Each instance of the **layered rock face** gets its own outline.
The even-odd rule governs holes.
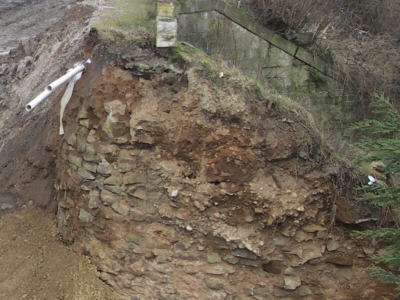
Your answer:
[[[299,111],[285,108],[265,98],[255,86],[226,70],[223,76],[213,69],[196,64],[186,64],[180,68],[150,50],[131,45],[130,50],[116,60],[121,67],[106,63],[107,53],[98,51],[93,64],[77,85],[66,116],[65,136],[57,165],[58,213],[59,228],[64,240],[71,242],[75,248],[91,256],[100,273],[100,277],[117,291],[122,299],[289,299],[351,299],[350,292],[343,285],[354,290],[362,283],[365,273],[353,259],[364,256],[362,248],[358,248],[333,224],[335,211],[332,179],[335,175],[329,163],[329,155],[323,150],[318,137],[299,117]]]

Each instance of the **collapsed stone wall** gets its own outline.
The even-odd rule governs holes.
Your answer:
[[[122,299],[298,299],[351,299],[349,292],[341,286],[357,289],[365,275],[357,259],[371,249],[358,247],[338,229],[333,228],[333,200],[332,179],[335,175],[327,161],[329,156],[321,147],[319,138],[310,127],[301,122],[297,114],[265,99],[255,87],[226,69],[222,78],[212,70],[196,64],[180,68],[152,50],[130,45],[116,60],[100,50],[94,56],[94,63],[78,83],[66,117],[66,133],[57,165],[58,223],[63,239],[73,244],[74,248],[91,256],[100,273],[100,277],[115,289]]]

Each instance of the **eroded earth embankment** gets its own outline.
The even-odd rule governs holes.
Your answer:
[[[112,43],[103,41],[93,31],[89,35],[89,24],[96,6],[83,3],[69,5],[60,19],[36,37],[20,44],[6,57],[0,57],[2,91],[0,177],[2,184],[0,202],[3,213],[25,205],[39,205],[57,213],[58,229],[64,241],[77,251],[88,255],[99,272],[98,276],[116,291],[118,299],[383,299],[394,299],[391,290],[368,278],[365,267],[370,263],[364,258],[375,250],[372,246],[352,239],[347,228],[335,223],[353,223],[369,215],[367,210],[357,210],[352,206],[354,177],[325,148],[304,111],[287,99],[270,91],[263,91],[246,78],[213,62],[189,46],[163,51],[155,49],[153,38],[142,32],[129,39],[117,35]],[[58,137],[58,93],[28,116],[23,110],[24,104],[76,61],[82,61],[91,55],[94,60],[77,85],[65,116],[65,137]],[[28,218],[26,224],[19,221],[17,228],[35,227],[28,221],[43,218],[36,210],[15,214],[16,220]],[[56,297],[77,297],[69,299],[103,299],[82,281],[81,289],[89,288],[89,292],[80,298],[75,294],[55,293]],[[52,254],[47,237],[39,248]],[[48,257],[25,254],[33,260],[51,261]],[[31,288],[32,294],[26,292],[20,297],[42,297]],[[61,260],[53,260],[60,269],[65,267]],[[55,270],[44,272],[49,279]],[[111,297],[105,289],[101,297]],[[40,274],[33,263],[33,274]],[[44,289],[39,280],[37,290]]]
[[[54,215],[57,205],[54,197],[55,165],[57,138],[56,119],[57,109],[53,104],[59,92],[30,115],[24,112],[24,105],[44,88],[46,84],[65,72],[66,68],[83,57],[82,42],[96,7],[85,3],[75,4],[77,1],[39,1],[1,1],[0,8],[0,180],[0,212],[2,216],[0,222],[0,299],[7,299],[116,299],[109,287],[99,280],[96,268],[90,264],[89,259],[75,253],[60,241]],[[34,206],[39,206],[46,209],[46,213]]]
[[[323,145],[308,116],[299,106],[270,91],[262,91],[252,82],[236,73],[210,61],[196,49],[183,45],[171,51],[158,51],[153,48],[150,38],[142,37],[137,40],[120,39],[112,44],[94,43],[92,55],[94,62],[77,86],[66,117],[66,132],[57,161],[58,223],[62,237],[73,244],[75,249],[90,256],[100,272],[100,277],[114,289],[122,299],[177,299],[353,299],[392,296],[367,276],[365,256],[375,250],[368,245],[351,239],[346,228],[335,226],[335,219],[353,223],[363,213],[355,210],[352,215],[346,190],[354,179]]]

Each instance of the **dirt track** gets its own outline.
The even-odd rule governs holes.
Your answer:
[[[1,30],[0,35],[0,50],[9,50],[9,49],[17,46],[19,40],[29,39],[43,32],[55,23],[64,15],[66,7],[77,0],[61,0],[57,1],[39,0],[7,0],[0,3],[0,26]]]
[[[97,299],[102,300],[114,298],[110,289],[98,279],[95,267],[91,265],[88,258],[78,255],[61,243],[58,236],[58,231],[55,225],[55,220],[49,217],[40,209],[31,207],[13,214],[3,216],[0,221],[0,299],[53,299]]]
[[[78,255],[60,241],[55,218],[55,200],[52,194],[54,180],[52,176],[55,153],[51,147],[57,145],[57,128],[55,120],[49,117],[56,108],[51,102],[57,99],[58,93],[31,114],[24,113],[24,104],[33,96],[43,89],[43,85],[55,78],[81,57],[81,43],[84,37],[84,31],[97,7],[89,5],[91,1],[62,0],[58,1],[44,0],[2,0],[0,4],[0,65],[0,258],[0,299],[115,299],[110,289],[99,279],[95,267],[91,265],[88,258]],[[35,207],[40,205],[45,211]]]

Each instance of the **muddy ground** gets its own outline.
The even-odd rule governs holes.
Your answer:
[[[115,255],[100,243],[93,243],[85,250],[79,243],[69,246],[61,242],[54,220],[58,202],[68,202],[67,192],[61,179],[57,187],[55,158],[59,157],[62,140],[58,135],[58,105],[55,105],[62,91],[58,91],[30,114],[23,110],[26,103],[43,90],[46,84],[65,73],[76,62],[86,60],[91,50],[87,39],[90,26],[101,9],[100,0],[31,0],[8,1],[0,5],[0,299],[116,299],[117,298],[99,278],[99,276],[122,294],[126,292],[126,299],[184,299],[185,292],[188,299],[206,299],[205,295],[211,295],[209,299],[269,299],[271,282],[277,282],[273,289],[286,299],[299,295],[282,290],[283,285],[278,282],[283,275],[302,276],[303,293],[310,297],[308,299],[320,299],[322,294],[326,299],[391,299],[392,292],[380,291],[381,285],[367,278],[364,261],[355,257],[354,267],[326,264],[322,259],[314,262],[321,265],[318,274],[313,264],[295,271],[288,267],[285,274],[270,274],[259,266],[255,270],[246,268],[263,261],[252,262],[253,254],[236,266],[235,258],[223,263],[227,271],[237,274],[228,278],[229,276],[221,277],[221,270],[213,268],[220,266],[221,259],[233,258],[225,255],[232,245],[227,242],[220,247],[218,243],[214,244],[201,235],[192,237],[193,228],[178,225],[187,219],[204,231],[204,217],[209,227],[218,228],[230,206],[219,205],[222,201],[206,204],[213,207],[208,214],[203,213],[203,206],[188,207],[182,196],[171,202],[166,201],[159,207],[162,217],[157,222],[139,226],[135,222],[143,222],[148,217],[129,220],[137,233],[125,236],[126,222],[119,228],[118,222],[108,222],[110,217],[117,214],[104,204],[105,222],[115,229],[121,244],[115,243],[115,250],[126,250],[129,255]],[[172,103],[183,111],[176,118],[165,116],[170,113],[165,104],[159,106],[166,120],[172,123],[164,123],[165,131],[171,135],[165,142],[167,152],[181,144],[187,150],[181,157],[192,154],[191,161],[196,161],[198,146],[192,138],[201,124],[209,132],[215,132],[209,123],[221,119],[222,124],[233,122],[233,128],[239,130],[236,118],[225,118],[224,115],[205,114],[208,119],[202,123],[190,124],[197,118],[187,118],[188,128],[194,128],[175,137],[165,124],[174,124],[186,110],[195,112],[197,98],[192,95],[182,95],[183,106],[177,101]],[[222,200],[235,196],[236,192],[225,178],[230,171],[245,170],[250,164],[245,165],[249,156],[244,151],[243,162],[231,159],[227,150],[226,160],[218,160],[204,151],[204,158],[214,164],[204,164],[215,169],[205,170],[208,179],[204,186],[211,187],[214,196],[221,198],[220,191],[227,195]],[[365,256],[345,235],[341,236],[342,229],[325,236],[316,232],[305,232],[293,225],[301,235],[295,260],[310,258],[308,254],[314,254],[312,245],[306,245],[306,251],[303,248],[309,239],[316,239],[320,249],[325,249],[325,244],[329,237],[340,248],[340,254],[359,254]],[[170,74],[166,61],[160,67],[169,71],[155,81],[128,80],[127,90],[136,88],[141,92],[138,95],[157,95],[152,98],[153,104],[163,98],[159,95],[169,90],[173,95],[164,101],[172,101],[190,80],[175,90],[174,83],[180,82]],[[267,157],[277,160],[276,169],[290,170],[278,173],[285,175],[283,185],[292,185],[288,175],[297,163],[293,150],[288,154],[280,148],[283,136],[272,132],[268,139],[272,148],[277,148]],[[195,175],[198,170],[185,162],[173,177],[171,188],[182,185],[179,194],[184,196],[193,190],[200,195],[200,200],[206,200],[202,195]],[[120,69],[105,73],[104,84],[92,94],[102,100],[102,88],[110,86],[110,97],[104,99],[126,99],[130,97],[124,88],[121,88]],[[70,224],[75,229],[81,227],[73,232],[89,238],[91,215],[79,212],[74,214],[79,221]],[[295,238],[285,228],[271,227],[271,236],[279,236],[277,247],[290,247],[292,250]],[[250,201],[249,216],[244,216],[244,232],[264,217],[259,207],[254,218]],[[165,136],[156,131],[163,126],[148,126],[149,136],[137,134],[141,146],[148,144],[152,136]],[[81,80],[76,89],[84,96],[82,83],[89,82],[86,86],[95,89],[90,74],[100,75],[102,72],[95,72],[97,67],[88,68],[86,80]],[[312,176],[321,179],[328,190],[328,183],[323,174],[310,173],[304,169],[304,177],[311,183],[316,181]],[[100,273],[91,265],[89,259],[70,250],[73,247],[86,253],[91,253]],[[150,118],[147,125],[160,120],[151,115],[144,104],[139,118]],[[180,244],[176,238],[170,240],[163,237],[175,228],[179,229]],[[224,150],[225,140],[219,141],[220,135],[230,138],[229,130],[214,133],[222,146],[216,148]],[[278,176],[271,177],[270,185],[276,186],[276,191],[282,189]],[[115,257],[129,265],[130,271],[124,274]],[[238,215],[228,221],[235,225],[242,217],[239,213],[245,210],[237,210]],[[277,120],[285,128],[293,125],[276,115]],[[261,175],[251,184],[254,188],[267,177]],[[192,91],[207,91],[204,87],[210,83],[192,87]],[[300,150],[302,143],[297,143],[298,129],[291,138]],[[235,298],[234,289],[240,286],[243,291],[239,298]],[[198,272],[198,262],[207,269],[205,275]],[[70,106],[69,124],[73,124],[75,115]],[[170,282],[170,272],[178,273],[173,284]],[[119,76],[115,84],[108,78],[115,73]],[[281,265],[282,258],[280,253],[273,261]],[[242,168],[231,168],[232,162],[244,165]],[[123,214],[126,206],[113,207]],[[290,155],[287,165],[280,155]],[[247,143],[242,141],[238,150],[247,148]],[[153,214],[152,206],[136,207],[151,210],[148,214]],[[67,162],[59,169],[59,173],[68,168]],[[69,203],[64,208],[79,211]],[[249,283],[249,277],[260,276],[254,279],[254,285]],[[213,101],[199,102],[203,105],[211,105]],[[305,210],[299,206],[295,216]],[[179,139],[175,146],[169,146],[170,142]],[[322,219],[327,218],[327,211],[322,212]],[[225,167],[227,174],[217,173]],[[86,129],[81,130],[79,136],[84,136]],[[139,149],[141,153],[153,148]],[[286,189],[297,189],[294,184]],[[84,120],[78,126],[87,126]],[[204,140],[213,147],[213,141]],[[142,243],[147,238],[151,241],[147,244]],[[175,265],[180,262],[182,271]],[[139,162],[147,163],[149,157]],[[83,164],[89,169],[93,164]],[[162,247],[163,249],[150,249],[150,247]],[[173,162],[173,155],[166,157]],[[219,161],[226,161],[226,164],[219,165]],[[73,146],[65,149],[73,152]],[[247,134],[240,135],[245,141]],[[126,49],[135,52],[135,47]],[[117,93],[124,92],[125,98]],[[159,111],[153,112],[159,118]],[[183,175],[186,181],[179,181]],[[318,252],[317,259],[323,257]],[[203,115],[198,113],[199,121]],[[138,296],[141,291],[145,297]],[[160,188],[158,182],[154,188]],[[74,200],[86,200],[78,197]],[[105,245],[111,240],[105,239]],[[136,126],[134,121],[129,126]],[[136,252],[130,251],[133,246]],[[187,292],[181,286],[187,287]]]
[[[86,31],[97,7],[97,2],[68,0],[55,1],[41,0],[8,0],[0,2],[0,195],[0,299],[115,299],[110,289],[100,280],[96,269],[85,256],[78,255],[68,248],[59,238],[55,218],[56,203],[53,193],[54,151],[58,141],[56,122],[50,116],[57,113],[57,108],[51,104],[62,91],[58,92],[30,115],[24,111],[24,105],[44,88],[45,84],[55,79],[74,63],[83,57],[80,47]]]
[[[101,300],[114,299],[111,289],[98,279],[97,271],[88,258],[77,254],[64,245],[60,240],[54,218],[45,214],[40,208],[30,207],[23,210],[3,216],[0,221],[0,299],[52,299],[97,299]]]

